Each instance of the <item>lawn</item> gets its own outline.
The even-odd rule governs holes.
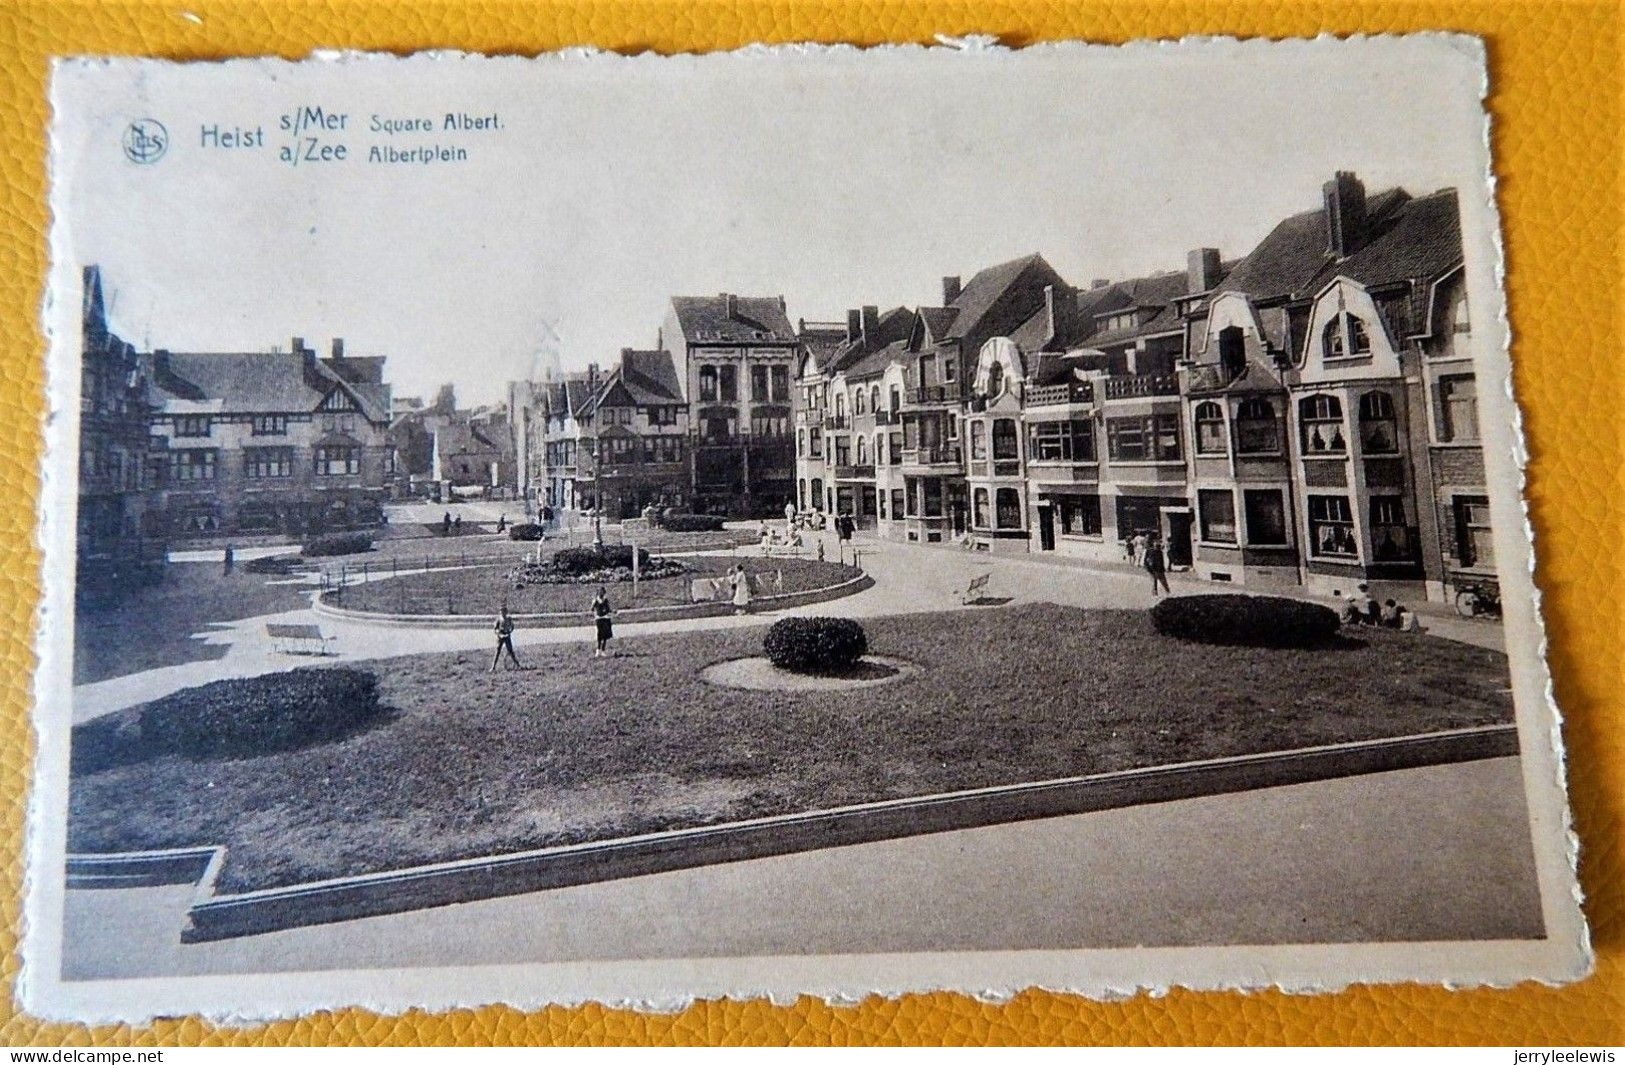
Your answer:
[[[403,565],[409,560],[429,559],[437,563],[497,559],[517,559],[534,554],[539,545],[544,556],[566,546],[591,543],[591,528],[577,529],[572,539],[552,535],[547,541],[516,541],[494,533],[494,522],[489,529],[479,530],[466,522],[461,535],[441,536],[438,525],[387,526],[380,532],[372,552],[313,560],[328,564],[368,562],[375,565],[398,558]],[[717,532],[672,532],[659,530],[637,539],[638,545],[657,552],[711,549],[757,543],[757,537],[746,530],[727,529]],[[606,542],[620,542],[616,536],[606,535]]]
[[[128,596],[107,605],[80,603],[75,610],[74,684],[83,684],[181,663],[221,658],[227,648],[192,639],[192,634],[207,630],[211,622],[227,622],[309,606],[309,586],[269,583],[288,579],[251,574],[239,564],[231,575],[223,575],[221,563],[168,563],[161,583],[132,591]]]
[[[1006,610],[895,617],[866,622],[873,652],[910,659],[925,668],[908,680],[869,689],[780,695],[714,688],[696,677],[708,663],[760,652],[761,630],[735,630],[622,640],[616,659],[593,659],[579,644],[524,648],[528,672],[488,674],[485,651],[408,656],[376,663],[382,698],[395,711],[380,725],[330,745],[246,760],[190,763],[173,756],[75,777],[71,789],[70,850],[99,852],[224,843],[231,849],[219,886],[236,891],[557,844],[868,801],[1512,720],[1505,656],[1432,637],[1373,630],[1335,651],[1262,651],[1180,643],[1154,633],[1145,614],[1034,605]],[[113,729],[133,709],[76,730]]]
[[[504,602],[516,614],[588,611],[598,584],[531,585],[517,589],[512,586],[511,564],[419,572],[346,587],[341,602],[346,608],[405,614],[494,614]],[[690,571],[678,576],[640,581],[636,599],[630,581],[606,585],[615,609],[679,605],[690,603],[690,582],[697,578],[721,578],[738,562],[759,580],[760,594],[794,593],[833,585],[860,575],[856,568],[810,559],[717,556],[690,556],[681,560]]]

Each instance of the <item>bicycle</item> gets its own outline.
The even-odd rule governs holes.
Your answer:
[[[1461,616],[1470,618],[1482,615],[1500,618],[1502,612],[1498,586],[1487,582],[1465,584],[1457,590],[1455,597],[1455,608]]]

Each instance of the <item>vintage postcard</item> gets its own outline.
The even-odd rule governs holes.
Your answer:
[[[662,1007],[710,996],[858,996],[945,988],[998,997],[1033,985],[1110,996],[1171,987],[1320,990],[1373,980],[1492,985],[1575,979],[1589,969],[1525,516],[1480,41],[1427,37],[998,47],[983,40],[869,50],[807,46],[699,56],[318,55],[301,62],[62,58],[53,76],[48,452],[24,1004],[49,1017],[139,1020],[163,1013],[254,1019],[352,1003],[387,1009],[599,1000]]]

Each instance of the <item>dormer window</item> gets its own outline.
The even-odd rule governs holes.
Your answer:
[[[1325,358],[1339,358],[1345,356],[1344,338],[1342,334],[1341,323],[1337,318],[1333,318],[1326,326],[1323,332],[1323,349]]]
[[[1358,355],[1367,354],[1371,351],[1371,343],[1367,328],[1363,320],[1351,315],[1346,316],[1348,326],[1350,350],[1352,354]]]
[[[1003,391],[1003,365],[995,360],[989,367],[987,391],[989,397],[996,397]]]
[[[1331,359],[1368,355],[1371,351],[1371,342],[1368,327],[1363,319],[1348,313],[1340,313],[1332,318],[1324,328],[1322,333],[1324,358]]]

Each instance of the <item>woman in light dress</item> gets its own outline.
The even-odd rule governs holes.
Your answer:
[[[733,603],[736,614],[743,614],[748,612],[752,596],[749,577],[742,563],[736,566],[730,578],[733,596]]]

